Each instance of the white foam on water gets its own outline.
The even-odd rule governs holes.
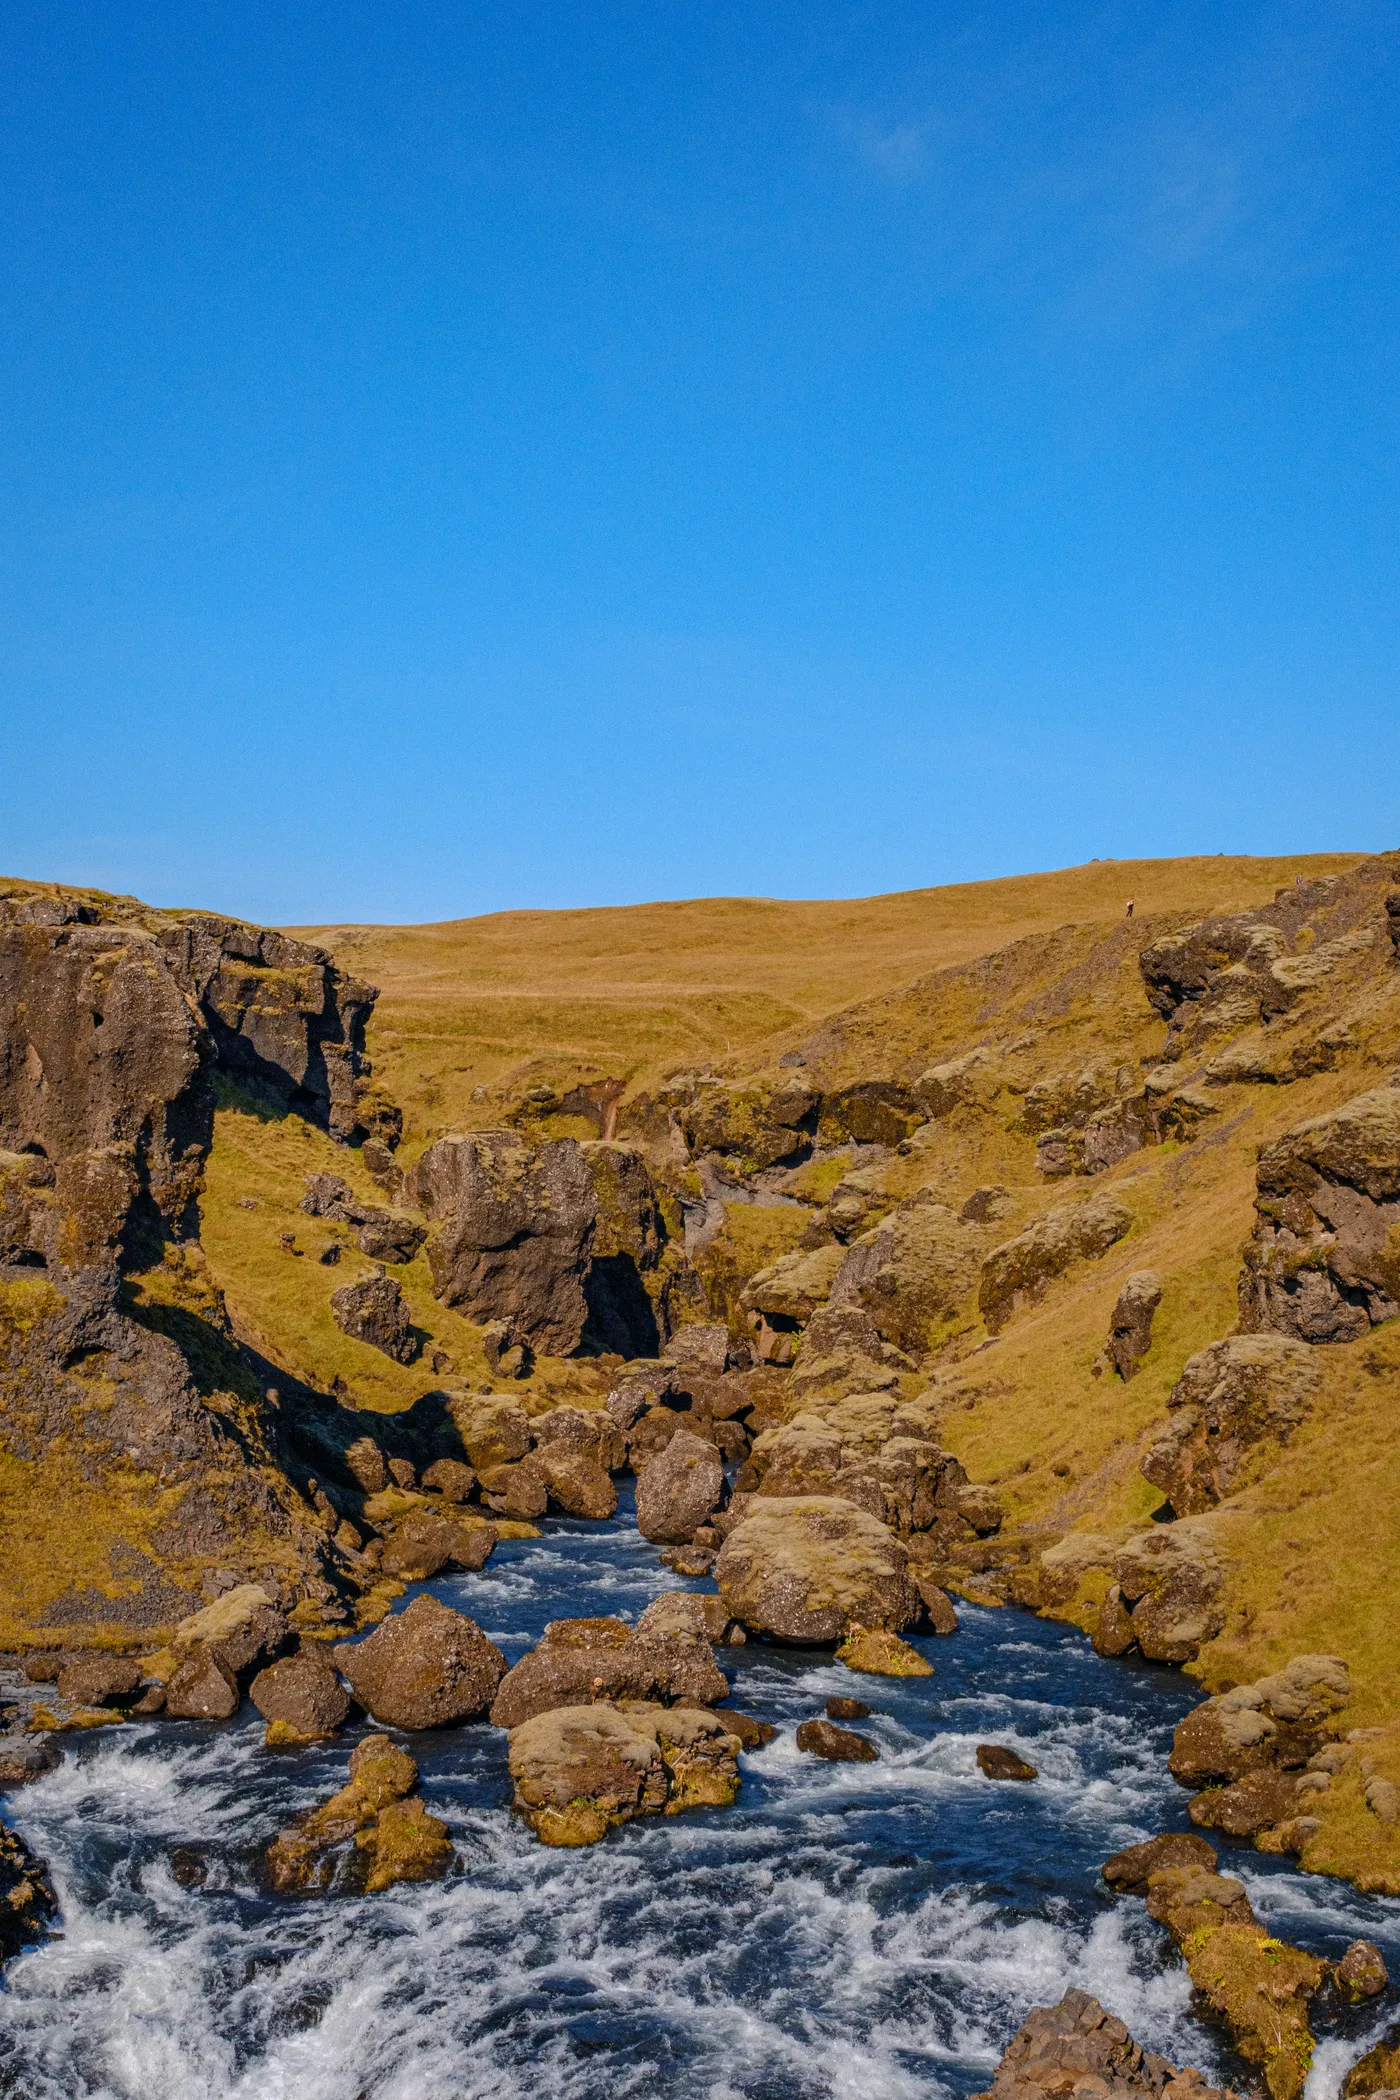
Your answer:
[[[369,1896],[271,1899],[259,1884],[256,1859],[279,1824],[326,1793],[345,1751],[275,1760],[252,1725],[214,1731],[131,1726],[83,1743],[62,1767],[13,1799],[15,1821],[56,1874],[65,1932],[12,1962],[0,2000],[0,2092],[24,2100],[656,2100],[947,2100],[983,2085],[1025,2012],[1077,1985],[1104,2000],[1145,2046],[1214,2074],[1216,2045],[1190,2018],[1188,1981],[1140,1904],[1097,1897],[1085,1862],[1162,1827],[1164,1804],[1180,1805],[1162,1764],[1164,1722],[1089,1704],[1080,1655],[1079,1705],[1043,1696],[1064,1674],[1064,1648],[1001,1637],[1007,1614],[970,1612],[964,1633],[997,1635],[976,1658],[919,1681],[858,1680],[828,1657],[718,1651],[740,1704],[775,1719],[780,1738],[742,1761],[746,1787],[733,1810],[632,1825],[587,1852],[549,1852],[507,1813],[501,1738],[482,1729],[433,1741],[425,1755],[424,1795],[451,1826],[458,1862],[446,1881]],[[676,1582],[634,1532],[552,1527],[543,1540],[515,1543],[485,1571],[432,1586],[516,1654],[547,1618],[614,1610],[630,1617]],[[794,1727],[838,1691],[889,1707],[859,1725],[881,1748],[876,1764],[833,1766],[797,1752]],[[1357,1935],[1358,1904],[1338,1885],[1260,1873],[1259,1906],[1314,1904],[1319,1930]],[[1041,1770],[1034,1788],[987,1781],[975,1764],[978,1741],[1014,1747]],[[193,1844],[211,1864],[203,1889],[183,1887],[170,1868],[172,1846]],[[1331,2043],[1320,2049],[1309,2100],[1334,2100]],[[1103,1665],[1103,1697],[1120,1681]]]

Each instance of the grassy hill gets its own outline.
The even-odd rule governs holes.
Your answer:
[[[1362,858],[1357,853],[1266,857],[1220,856],[1148,861],[1098,861],[1066,870],[852,900],[818,901],[724,898],[590,910],[509,912],[421,926],[327,925],[286,929],[331,949],[339,963],[382,988],[369,1038],[378,1076],[405,1109],[409,1153],[437,1130],[490,1123],[498,1116],[490,1094],[582,1076],[612,1075],[644,1087],[669,1069],[750,1055],[754,1062],[836,1010],[1070,922],[1112,924],[1133,900],[1137,915],[1231,911],[1264,903],[1284,884],[1341,873]]]

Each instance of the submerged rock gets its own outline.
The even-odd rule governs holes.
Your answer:
[[[976,1760],[983,1774],[991,1779],[1027,1782],[1038,1778],[1038,1768],[1004,1746],[993,1744],[979,1744],[976,1750]]]
[[[435,1728],[479,1718],[485,1714],[506,1671],[505,1657],[472,1620],[422,1593],[402,1612],[387,1619],[361,1643],[338,1643],[331,1653],[359,1703],[377,1719],[408,1730]]]
[[[429,1814],[413,1792],[418,1776],[415,1761],[383,1735],[370,1735],[357,1746],[350,1758],[348,1784],[322,1806],[303,1815],[279,1834],[267,1851],[267,1868],[272,1887],[283,1893],[322,1891],[332,1885],[339,1849],[352,1840],[365,1870],[364,1886],[373,1893],[404,1880],[415,1881],[441,1876],[453,1855],[446,1825]]]
[[[677,1813],[693,1806],[729,1806],[740,1785],[737,1758],[742,1742],[715,1713],[696,1707],[661,1708],[643,1701],[551,1709],[518,1725],[510,1733],[509,1767],[515,1787],[515,1805],[545,1844],[573,1847],[596,1843],[611,1828],[641,1815]]]
[[[799,1750],[829,1761],[844,1762],[862,1762],[877,1761],[879,1754],[875,1745],[857,1732],[845,1729],[824,1718],[817,1718],[801,1723],[796,1732],[796,1745]]]

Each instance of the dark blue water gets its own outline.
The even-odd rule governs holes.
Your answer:
[[[451,1825],[458,1862],[446,1881],[370,1897],[272,1899],[260,1887],[259,1856],[281,1823],[342,1783],[350,1738],[290,1757],[265,1752],[252,1710],[233,1724],[129,1725],[74,1743],[65,1767],[14,1799],[14,1820],[55,1869],[65,1935],[14,1962],[0,2000],[0,2091],[33,2100],[534,2100],[899,2100],[980,2090],[1024,2012],[1077,1984],[1102,1998],[1146,2045],[1211,2072],[1241,2072],[1191,2014],[1187,1982],[1138,1900],[1109,1898],[1096,1873],[1109,1851],[1166,1827],[1185,1827],[1185,1798],[1164,1769],[1173,1724],[1198,1696],[1176,1672],[1096,1658],[1082,1637],[1016,1612],[963,1607],[959,1636],[920,1644],[937,1669],[933,1680],[858,1679],[828,1658],[759,1645],[718,1651],[740,1706],[779,1725],[780,1739],[746,1759],[736,1807],[629,1826],[587,1852],[548,1852],[509,1814],[504,1735],[485,1726],[410,1738],[428,1805]],[[638,1612],[675,1581],[623,1511],[612,1525],[551,1524],[543,1540],[502,1545],[485,1571],[429,1586],[475,1618],[514,1660],[551,1617]],[[1245,1850],[1228,1856],[1272,1930],[1329,1954],[1365,1932],[1400,1966],[1400,1904],[1373,1901]],[[798,1754],[792,1733],[833,1692],[867,1698],[879,1764],[835,1767]],[[1326,2100],[1368,2034],[1397,2016],[1393,2003],[1371,2010],[1320,2051],[1310,2100]],[[973,1749],[987,1739],[1012,1745],[1040,1767],[1036,1785],[993,1784],[978,1773]],[[178,1847],[201,1863],[202,1887],[177,1879]]]

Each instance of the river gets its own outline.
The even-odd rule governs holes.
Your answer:
[[[717,1651],[742,1708],[779,1724],[779,1740],[746,1758],[736,1807],[631,1825],[582,1853],[545,1850],[510,1815],[503,1735],[485,1725],[410,1738],[428,1806],[450,1824],[458,1859],[445,1881],[371,1897],[271,1898],[260,1883],[259,1857],[279,1826],[341,1784],[353,1736],[291,1756],[266,1753],[252,1708],[228,1725],[134,1723],[72,1739],[62,1768],[11,1799],[10,1818],[51,1866],[62,1901],[61,1934],[12,1962],[0,1998],[0,2092],[20,2100],[631,2100],[957,2100],[982,2088],[1024,2013],[1076,1984],[1101,1998],[1148,2048],[1239,2082],[1243,2069],[1192,2015],[1186,1978],[1139,1899],[1109,1897],[1096,1872],[1111,1850],[1187,1819],[1164,1763],[1174,1723],[1200,1695],[1176,1671],[1096,1657],[1082,1636],[1016,1611],[962,1606],[959,1635],[921,1643],[937,1674],[915,1681],[857,1678],[826,1656],[754,1644]],[[541,1540],[503,1543],[484,1571],[423,1586],[471,1614],[514,1661],[552,1617],[638,1612],[677,1580],[637,1534],[628,1499],[610,1525],[550,1521]],[[1400,1974],[1400,1908],[1238,1848],[1226,1857],[1272,1931],[1334,1957],[1357,1935],[1375,1939]],[[793,1730],[832,1693],[863,1695],[879,1712],[860,1727],[879,1744],[878,1764],[831,1766],[796,1752]],[[1397,2015],[1395,1990],[1322,2041],[1308,2100],[1330,2100],[1349,2061]],[[973,1753],[985,1739],[1012,1745],[1040,1768],[1033,1786],[985,1781]]]

